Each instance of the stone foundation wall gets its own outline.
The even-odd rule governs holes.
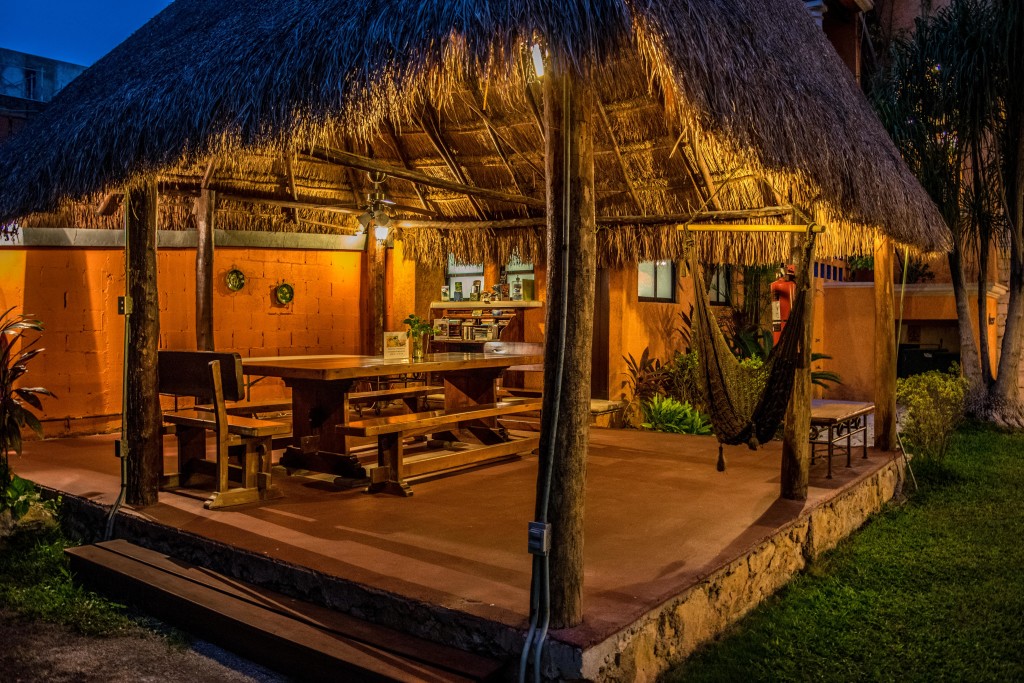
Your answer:
[[[581,670],[552,672],[558,678],[603,681],[653,681],[671,666],[682,661],[699,647],[740,619],[785,584],[811,561],[834,547],[892,500],[901,487],[904,475],[902,460],[895,460],[830,501],[809,511],[740,558],[710,575],[695,586],[657,608],[615,636],[583,653]]]

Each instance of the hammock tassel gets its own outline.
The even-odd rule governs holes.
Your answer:
[[[726,465],[723,451],[723,447],[722,443],[719,443],[718,456],[718,460],[716,470],[723,473],[726,469]]]

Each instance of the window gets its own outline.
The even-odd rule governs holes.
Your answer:
[[[732,272],[731,267],[726,265],[716,267],[711,279],[708,296],[709,302],[713,305],[730,305],[731,297],[731,279]]]
[[[456,284],[460,284],[464,300],[468,300],[474,280],[482,283],[484,272],[484,264],[462,264],[458,263],[450,256],[447,268],[446,279],[450,289],[452,300],[456,299],[455,294],[457,290]]]
[[[674,262],[665,260],[640,262],[638,269],[638,301],[675,303],[675,289],[676,275]]]
[[[34,100],[39,100],[38,85],[38,72],[33,69],[23,69],[23,89],[25,99]]]

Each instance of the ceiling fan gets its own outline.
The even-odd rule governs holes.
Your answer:
[[[358,221],[363,229],[368,229],[371,223],[379,227],[387,227],[391,221],[390,211],[404,212],[433,217],[435,213],[420,208],[399,204],[388,198],[381,186],[388,177],[384,172],[368,172],[369,180],[373,185],[372,189],[367,195],[367,204],[361,208],[365,211],[358,216]]]

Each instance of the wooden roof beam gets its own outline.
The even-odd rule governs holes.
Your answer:
[[[638,211],[644,212],[644,207],[640,202],[638,197],[620,148],[605,109],[599,98],[595,97],[596,107],[611,142],[617,161],[622,172],[630,195]]]
[[[393,146],[400,161],[405,169],[409,170],[413,170],[408,157],[401,146],[399,138],[396,132],[390,123],[385,122],[384,128],[390,141]],[[430,211],[437,212],[428,202],[423,187],[420,183],[410,181],[423,208]]]
[[[472,186],[464,172],[455,159],[450,147],[444,138],[439,128],[439,115],[431,106],[425,105],[423,114],[419,118],[419,122],[434,149],[439,153],[448,169],[459,182],[467,186]],[[483,220],[487,219],[487,215],[478,198],[468,193],[466,195],[478,217]]]
[[[510,149],[527,164],[540,176],[544,177],[544,171],[539,167],[505,136],[500,131],[488,114],[484,111],[483,107],[478,107],[473,101],[467,101],[464,96],[463,100],[471,110],[478,115],[492,136],[496,138]]]
[[[315,159],[370,172],[375,171],[385,173],[390,176],[420,183],[424,186],[447,190],[491,200],[540,208],[546,208],[546,200],[468,185],[439,178],[341,150],[324,147],[315,147],[304,151],[304,154]]]
[[[773,206],[756,209],[717,211],[705,211],[686,213],[658,215],[597,216],[596,223],[604,226],[627,225],[673,226],[698,220],[709,221],[727,221],[748,220],[762,218],[785,217],[793,214],[793,208],[789,206]],[[469,229],[499,229],[541,227],[546,225],[546,217],[541,216],[521,218],[477,221],[395,220],[396,227],[417,229],[421,228],[454,230]],[[774,227],[766,224],[766,228]],[[727,223],[720,224],[728,227]]]

